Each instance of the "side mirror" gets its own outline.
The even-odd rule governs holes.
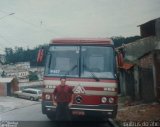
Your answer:
[[[44,49],[42,48],[40,49],[39,49],[37,57],[37,62],[40,63],[43,61],[44,53]]]
[[[123,66],[124,62],[123,54],[122,53],[118,53],[117,56],[117,60],[118,66]]]

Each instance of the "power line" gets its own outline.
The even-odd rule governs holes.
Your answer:
[[[56,34],[52,32],[49,30],[49,29],[41,27],[38,27],[40,26],[27,21],[26,20],[21,18],[14,15],[13,17],[18,20],[25,23],[30,25],[36,28],[45,30],[47,32],[51,34]],[[6,14],[8,12],[6,12],[2,10],[0,10],[1,12]],[[41,26],[42,25],[42,21],[40,21]],[[43,24],[43,26],[44,26],[44,25]]]
[[[10,44],[12,42],[9,41],[7,41],[9,40],[4,37],[2,37],[4,36],[0,34],[0,38],[2,38],[2,39]],[[6,46],[2,43],[1,42],[1,47],[0,47],[4,53],[5,50],[5,48]],[[2,47],[3,47],[3,48],[2,49]]]
[[[10,47],[15,48],[16,46],[12,44],[13,42],[12,41],[13,39],[9,40],[8,41],[8,37],[7,39],[4,35],[0,34],[0,38],[1,38],[6,42],[7,42]],[[1,47],[0,48],[3,50],[8,47],[2,43],[1,42]],[[15,39],[13,40],[16,40],[20,42],[19,40]],[[22,42],[23,42],[23,41],[22,40]],[[3,48],[2,49],[2,47],[3,47]]]
[[[10,43],[8,45],[12,46],[10,47],[15,47],[11,44],[13,43],[7,39],[2,35],[0,33],[0,39],[1,37],[4,41]],[[5,53],[5,48],[7,48],[6,45],[5,46],[2,42],[1,45],[1,47],[0,47],[3,53],[4,51]]]
[[[42,29],[49,33],[53,35],[54,34],[56,33],[51,32],[49,29],[41,27],[39,27],[39,25],[34,24],[23,19],[16,16],[14,16],[15,18],[21,21],[34,27],[40,29]],[[42,21],[41,20],[41,22],[42,22]]]
[[[44,30],[49,33],[53,35],[56,33],[52,34],[54,33],[52,32],[48,29],[41,27],[40,28],[40,26],[25,20],[25,19],[18,17],[14,15],[13,14],[15,13],[11,13],[8,15],[6,16],[13,15],[14,18],[20,21],[33,27],[39,30],[42,29],[40,30]],[[9,40],[4,36],[0,34],[0,38],[1,38],[6,42],[10,44],[8,45],[11,45],[12,47],[16,47],[12,45],[12,41]],[[23,41],[19,41],[21,40],[13,39],[16,40],[20,43],[27,44]],[[2,10],[0,10],[0,12],[2,12],[3,14],[7,14],[9,13]],[[41,20],[40,24],[42,27],[42,22]],[[0,48],[3,50],[4,50],[6,46],[4,46],[4,49]],[[7,16],[2,17],[4,18]],[[2,22],[5,23],[6,25],[6,22]],[[43,25],[44,27],[44,24]]]
[[[0,34],[0,38],[1,38],[10,45],[12,46],[10,47],[15,47],[12,43],[12,41],[8,40],[4,35]],[[21,20],[21,21],[26,23],[27,24],[31,25],[37,28],[37,26],[33,24],[22,19],[15,16],[16,19]],[[3,52],[5,50],[6,46],[5,45],[1,43],[1,46],[0,48]],[[15,13],[11,13],[7,15],[0,18],[1,19],[14,14]],[[24,45],[24,43],[27,44],[23,41],[21,41],[17,39],[14,39],[15,40],[19,41],[17,42],[22,42]],[[4,14],[8,13],[1,10],[0,11],[1,12]],[[5,23],[7,22],[2,22]],[[13,39],[12,39],[12,40],[13,40]]]
[[[0,39],[1,37],[4,41],[9,43],[9,45],[12,45],[12,42],[7,39],[1,34],[0,35]],[[0,18],[0,20],[8,16],[13,15],[16,13],[11,13],[9,14],[8,14]],[[5,47],[6,49],[6,46],[5,45],[1,43],[1,47],[0,47],[3,51]],[[1,12],[5,14],[8,13],[1,10],[0,11]],[[2,47],[3,45],[3,49]]]
[[[49,29],[41,27],[39,25],[34,24],[23,19],[14,15],[13,17],[18,20],[33,27],[39,30],[42,29],[40,30],[44,30],[49,33],[51,33],[49,34],[55,35],[55,33],[53,34],[54,33],[49,30]],[[0,12],[5,13],[3,14],[9,13],[2,10],[0,10]],[[24,44],[27,44],[23,41],[21,41],[17,40],[20,42]],[[10,13],[10,15],[13,15],[15,13]],[[41,20],[40,24],[42,27],[42,22]],[[7,39],[5,39],[6,42]],[[4,39],[4,35],[3,38]],[[5,21],[5,23],[6,23],[6,22]],[[44,27],[44,24],[43,25]],[[7,42],[8,42],[9,41],[7,41]]]
[[[4,18],[15,14],[16,13],[11,13],[9,14],[4,16],[0,18],[0,20]]]
[[[0,37],[4,40],[10,44],[12,43],[2,35],[0,33]]]
[[[9,45],[13,48],[17,47],[21,47],[25,48],[25,47],[18,45],[20,46],[13,45],[12,43],[14,42],[11,40],[17,40],[15,41],[22,42],[24,44],[25,43],[26,45],[25,41],[21,41],[23,40],[19,41],[19,40],[14,38],[15,39],[10,39],[9,41],[8,37],[4,36],[5,35],[0,34],[0,38],[1,38],[8,43],[9,43]],[[1,42],[1,46],[3,46],[4,48],[8,47],[2,43]],[[3,49],[1,47],[0,48]]]
[[[0,10],[0,12],[4,13],[8,13],[2,10]]]

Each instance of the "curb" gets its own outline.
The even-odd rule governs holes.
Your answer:
[[[113,119],[109,118],[108,117],[108,121],[109,121],[112,126],[113,124],[113,127],[120,127]]]

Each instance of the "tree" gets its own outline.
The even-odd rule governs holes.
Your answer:
[[[1,77],[6,77],[6,73],[3,71],[1,75]]]
[[[33,49],[26,49],[26,50],[21,47],[15,47],[14,50],[11,48],[7,48],[5,49],[6,59],[6,63],[9,64],[19,62],[27,62],[29,61],[32,67],[33,66],[44,66],[45,63],[45,59],[43,59],[42,63],[37,63],[37,57],[38,51],[42,46],[44,49],[44,58],[46,57],[48,49],[48,45],[39,45],[41,46],[36,47]]]
[[[49,46],[45,44],[44,45],[40,45],[36,47],[33,49],[28,49],[30,48],[26,49],[26,50],[21,47],[15,47],[14,50],[11,48],[7,48],[5,49],[6,59],[6,63],[11,64],[11,63],[22,62],[27,62],[29,61],[31,66],[44,66],[45,62],[45,60]],[[120,37],[114,36],[116,37],[111,37],[115,45],[115,47],[116,47],[122,46],[122,44],[125,44],[133,42],[141,38],[140,36],[125,37],[119,36]],[[44,58],[42,62],[41,63],[37,63],[37,58],[38,50],[43,47],[44,49]]]
[[[7,63],[13,63],[14,62],[13,53],[14,55],[13,50],[12,48],[5,48],[6,62]]]
[[[38,79],[38,78],[37,74],[33,72],[29,72],[29,81],[37,81]]]
[[[141,39],[141,37],[140,36],[136,36],[126,37],[127,38],[120,36],[117,37],[116,35],[115,37],[111,37],[111,38],[113,41],[115,45],[115,47],[123,46],[121,45],[123,44],[127,44],[135,41],[139,39]]]

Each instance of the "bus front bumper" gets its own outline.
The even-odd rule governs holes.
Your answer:
[[[118,106],[114,104],[114,105],[109,104],[93,105],[87,105],[73,104],[70,108],[70,110],[73,116],[85,116],[98,117],[102,117],[115,118],[117,113],[117,110]],[[54,114],[56,109],[55,105],[54,107],[52,103],[53,102],[46,101],[42,101],[42,110],[43,114]]]

